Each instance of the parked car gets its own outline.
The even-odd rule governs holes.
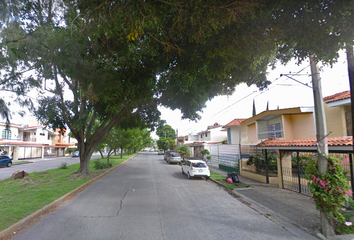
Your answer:
[[[79,151],[75,151],[74,153],[73,151],[72,157],[79,157]]]
[[[187,160],[183,162],[181,167],[182,173],[183,174],[187,174],[187,175],[189,179],[196,176],[199,177],[205,177],[208,179],[210,176],[210,171],[209,167],[204,161],[200,160]]]
[[[181,161],[181,157],[179,153],[175,152],[171,152],[167,154],[167,163],[171,164],[172,163],[180,163]]]
[[[173,150],[169,150],[165,152],[164,155],[164,160],[167,161],[167,154],[171,153],[172,152],[176,152]]]
[[[158,155],[164,155],[164,150],[163,149],[159,149],[158,151]]]
[[[11,167],[12,165],[12,161],[10,157],[6,155],[0,155],[0,166],[2,166]]]

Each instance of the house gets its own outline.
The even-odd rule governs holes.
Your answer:
[[[344,91],[324,98],[325,105],[325,109],[327,125],[327,132],[330,133],[329,137],[336,137],[351,136],[353,135],[352,122],[352,115],[351,104],[350,91]]]
[[[191,157],[195,159],[202,159],[203,157],[201,153],[201,152],[204,148],[208,149],[212,156],[213,155],[219,155],[214,151],[216,145],[221,145],[222,143],[227,141],[227,132],[221,127],[223,126],[217,123],[212,124],[214,125],[209,125],[206,130],[197,133],[197,135],[190,135],[188,139],[189,141],[184,143],[189,146],[191,151]]]
[[[214,124],[207,127],[207,129],[198,133],[199,137],[198,141],[201,142],[207,142],[205,143],[214,142],[219,142],[226,141],[227,139],[227,133],[224,131],[223,130],[222,125],[218,124],[219,123],[214,123]]]
[[[304,169],[306,162],[312,155],[317,153],[317,149],[316,132],[314,110],[310,107],[297,107],[293,108],[271,110],[265,111],[250,118],[246,119],[235,119],[223,127],[227,129],[230,143],[239,143],[243,146],[240,149],[240,174],[246,177],[262,182],[278,184],[280,187],[289,189],[303,193],[309,193],[307,186],[307,182],[304,178]],[[349,90],[323,98],[328,138],[327,137],[329,153],[342,161],[346,172],[351,176],[349,167],[352,163],[353,153],[352,111]],[[263,151],[263,159],[258,165],[253,161],[249,161],[249,154],[259,153],[259,151]]]
[[[0,123],[1,138],[0,141],[0,148],[3,154],[6,154],[12,156],[13,160],[33,158],[41,158],[52,155],[57,156],[65,156],[65,149],[69,144],[63,143],[64,135],[57,131],[53,131],[49,130],[42,126],[23,126],[19,124],[10,124]]]
[[[227,124],[223,126],[227,131],[227,143],[230,144],[243,144],[247,143],[248,138],[247,133],[247,126],[241,126],[241,122],[247,119],[241,118],[243,119],[237,119],[237,118]]]
[[[231,140],[231,144],[242,144],[246,145],[250,144],[253,145],[270,138],[293,139],[300,139],[313,138],[315,135],[315,124],[314,120],[313,107],[298,107],[294,108],[271,110],[264,111],[248,119],[235,119],[224,126],[227,130],[227,138]]]

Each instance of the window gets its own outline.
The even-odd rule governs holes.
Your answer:
[[[28,132],[23,132],[23,141],[30,141],[30,133]]]
[[[208,133],[205,133],[205,137],[209,136],[208,135]]]
[[[2,132],[2,139],[11,139],[11,130],[7,129],[4,129]]]
[[[229,128],[227,128],[227,140],[228,144],[231,144],[231,129]]]
[[[281,123],[276,123],[272,124],[269,124],[268,127],[268,138],[281,138],[283,137],[283,133]]]

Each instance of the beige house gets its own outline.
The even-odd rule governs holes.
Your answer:
[[[315,125],[313,111],[313,107],[297,107],[295,108],[291,108],[265,111],[250,118],[246,119],[235,119],[223,127],[227,129],[228,144],[233,144],[254,145],[259,143],[264,140],[271,138],[282,139],[300,139],[313,138],[315,135]]]
[[[241,144],[241,148],[240,175],[262,182],[277,184],[281,187],[286,188],[295,185],[300,192],[307,187],[307,183],[300,174],[294,179],[294,159],[298,158],[296,154],[301,157],[303,153],[309,154],[316,153],[317,149],[316,144],[316,137],[315,118],[312,107],[297,107],[291,108],[265,111],[250,118],[246,119],[235,119],[223,127],[227,129],[229,144]],[[338,154],[338,158],[342,159],[352,158],[348,155],[353,152],[353,146],[352,137],[353,135],[352,126],[350,92],[347,91],[323,98],[325,105],[325,114],[327,129],[329,135],[328,140],[329,150],[331,154]],[[266,150],[277,156],[276,165],[276,174],[272,175],[256,173],[254,165],[250,166],[246,165],[248,159],[247,155],[257,148],[259,150]]]
[[[328,133],[331,132],[329,136],[332,137],[338,137],[353,136],[352,123],[352,115],[351,106],[350,91],[346,91],[344,92],[338,93],[324,98],[325,105],[325,109],[327,125],[327,129]]]

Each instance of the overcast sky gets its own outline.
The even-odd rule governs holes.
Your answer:
[[[269,70],[268,78],[272,83],[267,90],[260,91],[254,86],[248,87],[244,84],[238,85],[233,95],[229,96],[219,96],[206,103],[206,108],[203,109],[202,118],[197,122],[186,120],[181,120],[181,114],[179,110],[174,111],[161,107],[160,110],[162,114],[160,118],[166,120],[168,124],[177,131],[179,136],[181,136],[206,130],[207,126],[216,123],[224,125],[236,118],[248,118],[252,116],[253,99],[255,101],[257,114],[266,110],[267,102],[269,102],[269,109],[297,107],[306,107],[313,106],[313,97],[309,61],[299,66],[293,63],[285,66],[280,65],[274,70]],[[333,68],[327,67],[321,67],[320,75],[321,79],[323,97],[327,96],[350,89],[345,55],[343,52],[337,63]],[[29,114],[22,118],[13,113],[11,122],[19,124],[28,124]],[[289,74],[295,81],[285,76],[279,76],[282,74]],[[7,96],[6,100],[11,102],[15,99]],[[158,138],[155,133],[151,133],[153,138]],[[7,92],[2,92],[3,95],[12,95]],[[296,80],[304,84],[297,83]],[[296,75],[299,71],[300,75]],[[302,85],[307,84],[308,86]]]
[[[171,111],[170,109],[160,108],[162,114],[160,118],[166,120],[168,125],[178,131],[178,135],[181,136],[206,130],[207,126],[216,123],[224,125],[236,118],[247,118],[252,117],[253,101],[255,99],[256,111],[257,114],[266,110],[267,102],[269,102],[269,110],[280,108],[280,109],[294,107],[308,107],[314,105],[311,78],[310,73],[311,73],[309,61],[299,66],[293,63],[285,66],[279,66],[274,70],[269,70],[268,78],[272,83],[267,90],[260,91],[254,86],[248,87],[244,84],[237,86],[236,90],[232,96],[223,96],[217,97],[206,103],[206,107],[203,111],[201,120],[197,122],[186,120],[181,120],[181,114],[179,110]],[[320,73],[323,97],[327,96],[350,89],[345,54],[341,54],[337,64],[334,65],[333,68],[321,66]],[[280,74],[288,74],[293,80],[285,76],[280,77]],[[157,138],[156,135],[152,134],[153,138]],[[299,75],[292,75],[301,72]],[[297,83],[296,80],[304,84]],[[308,86],[302,85],[307,83]]]

